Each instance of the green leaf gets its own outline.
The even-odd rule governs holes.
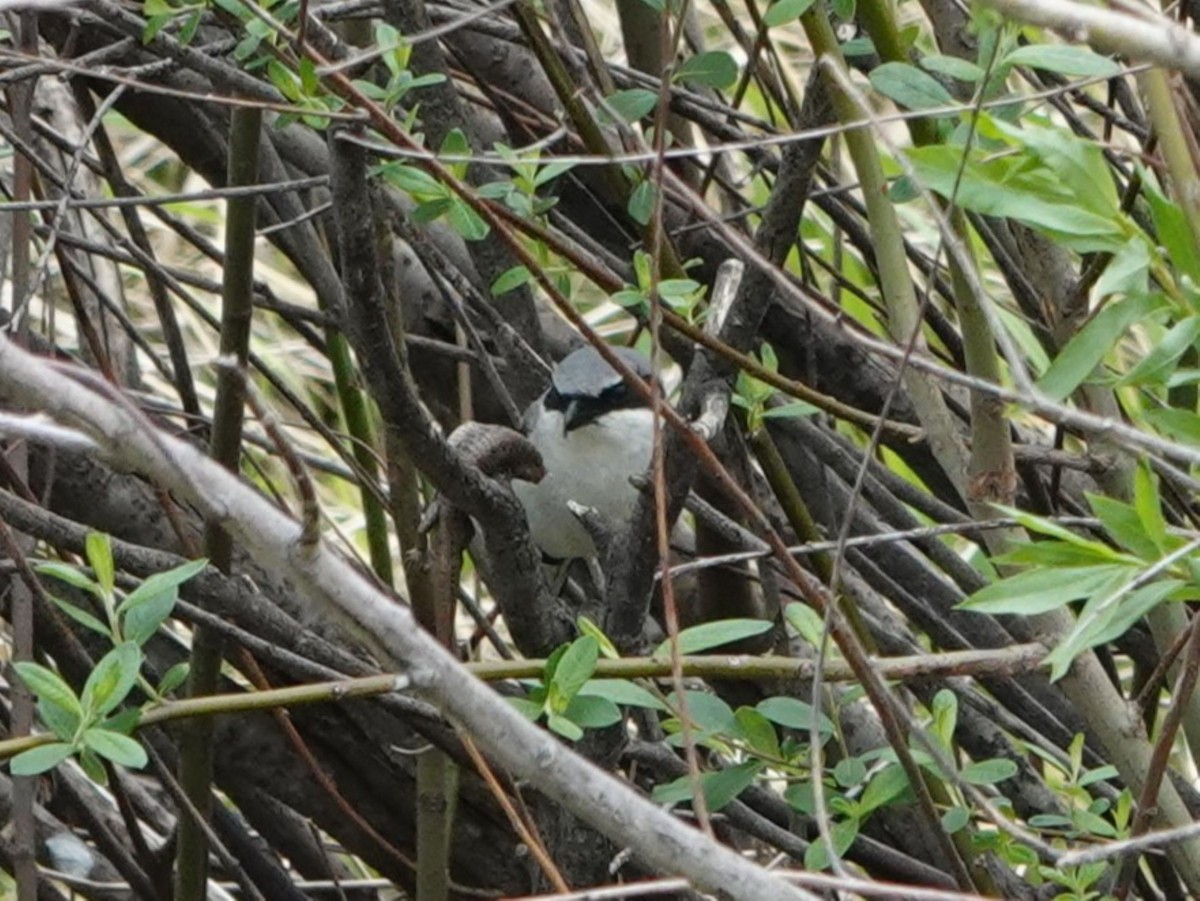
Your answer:
[[[1089,596],[1114,578],[1123,576],[1127,569],[1116,564],[1054,570],[1029,570],[1001,580],[983,588],[958,605],[961,608],[989,614],[1015,614],[1031,616],[1058,609],[1072,601]]]
[[[531,278],[531,272],[523,265],[518,265],[510,268],[497,277],[491,286],[491,292],[493,296],[500,296],[527,284]]]
[[[656,92],[645,89],[631,89],[616,92],[606,98],[607,105],[623,120],[628,123],[635,123],[650,113],[657,106],[658,96]]]
[[[1175,439],[1192,444],[1200,444],[1200,416],[1189,410],[1168,407],[1148,410],[1143,414],[1146,420],[1155,427],[1165,432]]]
[[[84,744],[101,756],[115,763],[131,769],[141,769],[147,764],[148,758],[144,749],[137,741],[125,735],[99,728],[85,730],[83,737]]]
[[[202,572],[208,563],[208,559],[197,559],[183,564],[170,570],[150,575],[135,589],[126,596],[117,609],[118,614],[123,613],[140,605],[154,600],[162,593],[172,591]]]
[[[110,712],[123,701],[135,684],[142,661],[142,654],[138,645],[132,641],[127,641],[109,651],[98,663],[88,678],[81,695],[81,704],[90,716],[102,716]]]
[[[1031,44],[1013,50],[1005,56],[1002,65],[1022,66],[1049,71],[1072,77],[1101,77],[1119,75],[1121,67],[1112,60],[1096,53],[1085,47],[1059,44]]]
[[[72,745],[64,742],[55,742],[27,750],[13,757],[9,764],[10,772],[13,776],[29,776],[36,775],[49,771],[72,756],[75,750]]]
[[[43,696],[37,700],[37,707],[40,718],[59,739],[73,743],[82,722],[82,716],[80,712],[58,706]]]
[[[1140,565],[1140,559],[1114,550],[1106,545],[1095,542],[1090,546],[1081,546],[1056,541],[1016,542],[1014,549],[993,559],[994,564],[1009,564],[1022,566],[1067,567],[1086,566],[1107,563],[1123,563],[1133,566]]]
[[[146,0],[143,4],[143,15],[148,18],[155,16],[173,16],[178,11],[166,0]]]
[[[1085,492],[1085,496],[1094,513],[1100,520],[1105,529],[1120,546],[1127,549],[1146,561],[1153,561],[1159,556],[1157,544],[1147,535],[1142,521],[1134,507],[1106,496]]]
[[[1116,252],[1127,242],[1126,225],[1118,214],[1100,215],[1084,206],[1076,194],[1065,185],[1061,175],[1052,171],[1029,152],[980,156],[978,151],[962,166],[963,147],[955,145],[941,144],[908,149],[907,154],[917,177],[925,187],[971,211],[1004,218],[1012,218],[1036,228],[1079,252],[1100,251]]]
[[[1147,536],[1161,552],[1165,548],[1167,539],[1167,527],[1162,511],[1156,479],[1147,461],[1141,459],[1135,473],[1134,505],[1143,528]]]
[[[763,765],[757,761],[749,761],[719,771],[701,774],[700,782],[709,810],[714,812],[721,809],[733,800],[752,783]],[[691,800],[693,796],[693,784],[690,775],[685,775],[669,783],[657,786],[650,797],[656,804],[675,804]]]
[[[612,642],[599,626],[595,622],[585,615],[581,615],[576,618],[576,625],[581,635],[590,636],[597,641],[601,657],[608,659],[620,659],[620,653]]]
[[[1168,331],[1134,367],[1117,381],[1117,386],[1162,383],[1171,373],[1180,357],[1195,344],[1200,335],[1200,316],[1189,316],[1176,323]]]
[[[544,710],[544,705],[525,698],[513,697],[504,698],[510,706],[531,722],[536,722],[541,716]]]
[[[962,769],[961,774],[963,780],[970,784],[979,785],[992,785],[1014,777],[1018,771],[1017,765],[1011,760],[1000,758],[969,763]]]
[[[932,728],[943,748],[949,750],[954,747],[954,735],[957,723],[958,707],[958,699],[956,694],[948,689],[941,689],[936,694],[931,703]]]
[[[936,54],[929,54],[924,56],[919,60],[921,67],[931,72],[953,78],[962,81],[972,83],[979,81],[984,75],[984,70],[973,62],[956,57]]]
[[[1194,244],[1187,218],[1179,206],[1162,192],[1153,174],[1139,166],[1138,173],[1142,177],[1143,193],[1148,202],[1158,242],[1162,244],[1166,257],[1174,267],[1189,277],[1194,284],[1200,285],[1200,257]]]
[[[1167,579],[1146,585],[1134,590],[1114,603],[1112,598],[1126,588],[1127,580],[1121,580],[1094,594],[1081,611],[1077,625],[1059,645],[1047,657],[1045,662],[1051,663],[1051,681],[1057,680],[1065,675],[1074,659],[1085,650],[1113,641],[1129,630],[1133,625],[1185,584],[1181,580]]]
[[[763,418],[787,419],[813,415],[821,412],[820,408],[803,401],[794,401],[766,409],[763,413]]]
[[[750,760],[714,773],[705,774],[701,780],[708,808],[712,812],[718,811],[735,799],[747,788],[751,785],[763,766],[760,761]]]
[[[104,533],[92,531],[88,533],[85,539],[85,550],[90,564],[102,589],[106,594],[111,595],[115,586],[115,572],[109,536]]]
[[[580,689],[577,696],[588,696],[604,698],[618,705],[662,711],[667,709],[665,704],[649,691],[630,681],[618,679],[591,679]]]
[[[732,56],[726,51],[706,51],[688,58],[674,71],[673,80],[695,85],[702,85],[721,90],[734,84],[738,76],[738,67]]]
[[[630,194],[627,206],[628,213],[632,219],[640,225],[644,226],[649,223],[653,214],[656,193],[654,184],[648,180],[642,180]]]
[[[807,642],[814,648],[819,647],[824,629],[824,623],[822,617],[805,604],[794,602],[786,605],[784,609],[784,616],[788,623]]]
[[[55,595],[47,594],[48,599],[66,615],[83,625],[87,628],[106,638],[110,637],[110,628],[96,617],[87,611]]]
[[[570,702],[563,712],[563,716],[582,728],[604,728],[619,723],[622,719],[621,711],[615,704],[608,700],[600,697],[580,695],[576,695]]]
[[[687,628],[678,633],[679,653],[684,654],[695,654],[751,637],[765,633],[773,627],[769,620],[747,619],[730,619],[711,622]],[[652,654],[656,657],[666,657],[670,655],[670,644],[669,640],[659,645]]]
[[[550,682],[552,688],[562,700],[564,704],[569,703],[594,673],[599,654],[599,645],[595,638],[587,635],[573,641],[559,660]]]
[[[99,584],[75,567],[60,562],[47,562],[36,565],[33,569],[40,575],[49,576],[92,594],[99,598],[103,596],[103,590]]]
[[[178,588],[173,587],[140,603],[126,612],[121,623],[123,637],[140,645],[145,644],[172,613],[178,600]]]
[[[873,776],[864,791],[858,805],[859,814],[864,817],[871,812],[887,805],[905,793],[909,787],[908,779],[902,767],[897,764],[890,764]]]
[[[156,690],[159,695],[168,695],[176,689],[184,684],[189,674],[190,666],[187,662],[181,662],[170,667],[160,680]]]
[[[717,696],[703,691],[690,690],[684,692],[688,716],[695,727],[705,733],[731,735],[737,733],[737,721],[733,710],[727,703]],[[679,702],[676,694],[672,693],[667,700],[672,709],[679,711]]]
[[[869,79],[873,87],[882,94],[903,107],[916,111],[954,105],[955,99],[936,78],[910,64],[898,62],[886,62],[871,70]]]
[[[1106,306],[1071,339],[1038,382],[1038,388],[1052,400],[1061,401],[1070,395],[1083,381],[1089,377],[1132,324],[1147,317],[1162,305],[1162,299],[1152,296],[1129,297]]]
[[[441,183],[424,171],[413,166],[393,163],[388,163],[381,167],[380,172],[387,181],[400,190],[420,198],[445,196],[446,190]]]
[[[843,759],[836,764],[833,771],[834,779],[841,788],[850,788],[857,785],[865,779],[867,774],[867,769],[862,760],[856,757],[852,757]]]
[[[778,759],[782,757],[778,738],[774,726],[758,711],[749,707],[740,707],[735,714],[739,735],[753,751],[773,759]]]
[[[569,740],[573,741],[577,741],[583,737],[583,730],[578,726],[563,716],[553,713],[549,713],[547,720],[547,725],[552,731]]]
[[[831,836],[835,851],[839,858],[844,856],[857,837],[859,826],[858,821],[854,819],[849,819],[834,823],[831,829]],[[830,864],[825,844],[822,840],[815,840],[809,845],[804,857],[804,868],[809,871],[818,872],[827,868]]]
[[[763,15],[763,22],[768,28],[775,27],[788,23],[797,19],[811,8],[815,0],[778,0],[768,7]]]
[[[92,749],[85,746],[79,756],[78,762],[88,777],[98,784],[103,785],[108,785],[108,775],[99,756]]]
[[[490,228],[486,221],[460,197],[455,196],[451,201],[448,213],[448,221],[457,233],[467,241],[476,241],[483,240],[489,234]]]
[[[957,806],[949,809],[942,815],[941,820],[942,827],[947,833],[952,835],[960,831],[967,826],[970,821],[970,812],[968,808]]]
[[[813,711],[811,705],[793,698],[779,696],[765,699],[757,704],[755,709],[770,721],[787,728],[807,731],[812,727]],[[832,721],[822,713],[820,719],[820,731],[824,734],[832,734],[834,730]]]
[[[40,702],[44,702],[81,719],[83,715],[83,708],[73,690],[58,674],[36,663],[22,661],[14,663],[13,667]]]

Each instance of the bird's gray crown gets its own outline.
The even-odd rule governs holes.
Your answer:
[[[552,378],[553,390],[562,397],[575,398],[598,398],[624,383],[620,375],[590,344],[569,354],[555,367]],[[610,349],[642,378],[648,380],[652,378],[653,372],[649,359],[634,349],[622,346],[615,346]]]

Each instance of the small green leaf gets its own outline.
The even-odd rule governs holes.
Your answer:
[[[190,668],[188,662],[181,662],[170,667],[160,680],[156,690],[159,695],[168,695],[186,682]]]
[[[88,533],[85,539],[85,550],[90,564],[102,589],[106,594],[111,595],[115,586],[115,573],[110,540],[107,534],[93,531]]]
[[[37,700],[37,707],[40,718],[58,738],[64,741],[73,742],[82,723],[82,717],[79,712],[55,705],[42,696]]]
[[[616,92],[605,99],[609,108],[627,123],[634,123],[639,121],[653,110],[657,104],[658,96],[654,91],[643,89],[630,89]]]
[[[583,730],[578,726],[563,716],[552,713],[548,715],[547,724],[550,729],[561,736],[572,741],[577,741],[583,737]]]
[[[1083,381],[1087,379],[1133,323],[1144,319],[1161,306],[1162,300],[1152,295],[1128,298],[1108,305],[1103,309],[1071,339],[1038,382],[1038,387],[1052,400],[1061,401],[1070,395]]]
[[[849,788],[858,784],[866,778],[867,770],[865,765],[857,756],[840,760],[834,768],[833,775],[838,785],[843,788]]]
[[[959,605],[960,608],[988,614],[1017,614],[1030,616],[1058,609],[1072,601],[1087,597],[1127,571],[1125,567],[1114,565],[1096,566],[1054,570],[1030,570],[998,581],[975,593]]]
[[[1179,359],[1189,348],[1193,347],[1200,336],[1200,316],[1190,316],[1179,321],[1168,331],[1134,367],[1117,381],[1116,386],[1161,383],[1170,375]]]
[[[525,698],[511,697],[504,698],[510,706],[531,722],[536,722],[541,716],[544,711],[544,705]]]
[[[58,674],[38,664],[30,662],[15,662],[13,667],[40,702],[44,702],[81,718],[83,714],[83,708],[73,690]]]
[[[946,55],[930,54],[924,56],[919,60],[921,67],[930,72],[950,77],[962,81],[972,83],[979,81],[984,75],[984,70],[976,64],[968,60]]]
[[[527,284],[531,278],[531,273],[524,265],[517,265],[507,270],[495,279],[491,287],[492,296],[500,296]]]
[[[1200,416],[1189,410],[1170,407],[1146,410],[1144,416],[1149,423],[1176,439],[1187,443],[1200,445]]]
[[[798,730],[810,730],[814,713],[811,705],[793,698],[779,696],[765,699],[756,705],[757,711],[772,722],[785,727]],[[820,729],[823,734],[832,734],[834,730],[832,722],[822,713],[820,719]]]
[[[142,660],[142,653],[137,644],[131,641],[127,641],[109,651],[98,663],[88,678],[81,695],[82,706],[90,716],[104,716],[122,702],[136,683]]]
[[[603,728],[616,724],[622,720],[621,710],[612,702],[604,698],[592,696],[576,695],[570,702],[563,712],[563,716],[582,728]]]
[[[99,584],[75,567],[60,562],[48,562],[35,565],[34,570],[40,575],[49,576],[99,597],[103,596],[103,590]]]
[[[115,763],[131,769],[141,769],[147,764],[148,758],[144,748],[135,740],[127,736],[101,728],[93,728],[85,731],[83,737],[84,744],[101,756]]]
[[[1072,77],[1101,77],[1118,75],[1122,69],[1117,63],[1085,47],[1059,44],[1032,44],[1012,50],[1003,60],[1003,65],[1022,66],[1049,71]]]
[[[1165,548],[1167,536],[1167,527],[1162,511],[1156,479],[1147,461],[1141,460],[1135,474],[1134,505],[1143,528],[1148,538],[1161,550]]]
[[[902,767],[897,764],[890,764],[872,777],[861,797],[858,807],[860,815],[865,817],[869,813],[888,804],[905,793],[909,787],[908,779]]]
[[[85,746],[79,756],[78,762],[88,777],[98,784],[103,785],[108,785],[108,776],[102,761],[98,755],[92,749]]]
[[[855,818],[834,823],[831,830],[834,848],[839,858],[843,856],[857,838],[859,826],[858,822]],[[818,840],[812,842],[806,851],[804,859],[804,868],[809,871],[818,872],[827,868],[830,864],[827,853],[825,842]]]
[[[685,691],[686,704],[688,716],[697,729],[710,734],[735,734],[737,730],[737,720],[731,707],[724,700],[705,691]],[[668,700],[672,708],[679,711],[678,697],[673,693]]]
[[[208,563],[208,559],[199,559],[182,564],[170,570],[150,575],[135,589],[126,596],[117,609],[118,614],[123,613],[143,603],[150,602],[163,592],[169,592],[193,578],[205,569]]]
[[[811,8],[815,0],[778,0],[768,7],[763,15],[763,22],[768,28],[775,27],[788,23],[797,19]]]
[[[954,747],[954,734],[956,729],[958,712],[958,699],[956,694],[948,689],[941,689],[936,694],[931,703],[932,728],[943,748],[948,750]]]
[[[654,184],[648,180],[642,180],[630,194],[627,206],[627,210],[631,218],[640,225],[644,226],[649,223],[653,214],[656,192]]]
[[[952,835],[960,831],[967,826],[970,821],[970,812],[968,808],[957,806],[949,809],[942,815],[941,820],[942,827],[948,834]]]
[[[16,776],[29,776],[36,775],[49,771],[72,756],[75,750],[72,745],[64,742],[55,742],[27,750],[13,757],[9,764],[11,775]]]
[[[721,809],[733,800],[752,783],[763,765],[757,761],[748,761],[720,771],[701,774],[700,782],[709,809],[712,813]],[[656,804],[675,804],[691,800],[693,796],[693,780],[688,774],[670,782],[657,786],[650,797]]]
[[[804,401],[795,401],[768,408],[763,412],[763,418],[774,419],[783,419],[810,416],[821,412],[820,408]]]
[[[618,679],[591,679],[578,692],[578,696],[591,696],[604,698],[618,705],[663,711],[667,709],[665,704],[650,692],[630,681]]]
[[[66,615],[83,625],[87,628],[106,638],[110,636],[110,629],[95,616],[79,607],[55,595],[47,594],[48,599]]]
[[[991,785],[1014,777],[1018,771],[1017,765],[1011,760],[1000,758],[968,763],[962,770],[961,775],[964,781],[977,785]]]
[[[727,88],[734,84],[738,76],[738,67],[732,56],[727,51],[705,51],[688,58],[674,71],[673,80],[688,84],[708,86],[719,90]]]
[[[872,69],[869,78],[873,88],[905,108],[916,111],[953,105],[956,101],[946,88],[931,75],[907,63],[887,62]]]
[[[1100,520],[1105,529],[1119,545],[1146,561],[1152,561],[1158,558],[1158,546],[1146,533],[1142,520],[1133,506],[1102,495],[1085,492],[1085,496],[1094,513]]]
[[[597,624],[586,616],[581,615],[576,618],[576,625],[581,635],[590,636],[596,640],[599,646],[600,656],[606,659],[619,659],[620,653],[609,638]]]
[[[389,163],[380,168],[380,173],[387,181],[400,190],[418,197],[436,196],[440,197],[445,195],[445,188],[434,178],[424,171],[413,166],[400,164]]]
[[[739,734],[753,751],[772,759],[778,759],[782,757],[776,729],[761,713],[751,707],[740,707],[735,714]]]
[[[486,221],[462,199],[456,196],[451,201],[448,213],[448,220],[450,224],[461,237],[468,241],[476,241],[483,240],[489,234],[490,228]]]
[[[773,627],[769,620],[746,619],[730,619],[706,623],[681,630],[678,636],[679,652],[683,654],[695,654],[751,637],[765,633]],[[652,656],[659,657],[666,657],[670,655],[670,640],[658,645]]]
[[[599,653],[599,645],[595,638],[587,635],[573,641],[559,660],[550,682],[552,687],[565,704],[571,701],[595,671]]]

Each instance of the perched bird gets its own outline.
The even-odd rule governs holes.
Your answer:
[[[645,474],[651,463],[653,440],[653,414],[643,398],[630,388],[594,348],[587,345],[564,358],[553,370],[551,387],[526,410],[524,426],[526,435],[542,454],[546,476],[537,484],[514,480],[512,488],[524,506],[534,542],[547,557],[556,559],[593,558],[597,550],[587,531],[568,507],[569,500],[596,510],[616,529],[622,529],[631,517],[639,492],[629,479]],[[643,379],[652,380],[654,374],[648,358],[630,348],[612,347],[613,351]]]

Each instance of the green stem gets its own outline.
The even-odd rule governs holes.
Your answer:
[[[210,451],[213,459],[236,473],[240,460],[244,405],[244,368],[248,361],[252,306],[257,197],[230,198],[227,211],[220,345],[221,357],[235,360],[237,365],[218,368]],[[210,810],[213,772],[212,723],[208,720],[197,720],[184,731],[180,741],[180,785],[193,806],[206,819]],[[204,825],[189,815],[180,815],[175,878],[175,901],[202,901],[207,895],[208,843]],[[236,107],[231,114],[228,172],[229,186],[251,185],[257,182],[262,110]],[[193,636],[188,695],[195,698],[213,694],[217,689],[223,655],[222,634],[206,627],[196,627]],[[222,571],[229,574],[232,558],[232,538],[219,525],[209,522],[204,533],[205,555]]]

